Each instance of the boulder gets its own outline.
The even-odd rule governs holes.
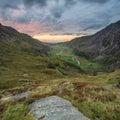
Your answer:
[[[84,116],[81,112],[79,112],[77,108],[73,107],[71,103],[68,101],[64,99],[57,96],[49,96],[51,97],[44,98],[36,101],[30,105],[30,113],[34,114],[36,118],[36,120],[89,120],[88,118]]]

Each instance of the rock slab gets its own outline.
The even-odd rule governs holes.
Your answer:
[[[64,99],[57,96],[49,96],[51,97],[44,98],[36,101],[30,105],[30,113],[34,114],[36,118],[36,120],[90,120],[86,117],[74,107],[72,105],[70,102]]]
[[[11,100],[11,99],[15,101],[19,100],[23,98],[28,98],[30,94],[30,92],[28,90],[27,92],[21,93],[13,96],[9,96],[4,98],[1,98],[0,101],[4,101]]]

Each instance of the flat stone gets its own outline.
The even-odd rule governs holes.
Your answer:
[[[0,101],[4,101],[11,100],[11,99],[17,101],[15,100],[19,100],[23,98],[29,98],[27,97],[31,94],[30,93],[28,90],[27,92],[21,93],[13,96],[9,96],[4,98],[1,98]]]
[[[30,105],[30,113],[34,114],[36,118],[36,120],[89,120],[88,118],[84,116],[81,112],[79,112],[77,108],[73,107],[71,103],[68,101],[64,99],[57,96],[49,96],[51,97],[44,98],[36,101]]]

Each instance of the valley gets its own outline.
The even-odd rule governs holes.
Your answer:
[[[67,100],[71,102],[74,107],[75,107],[88,118],[91,120],[101,119],[99,120],[119,120],[120,116],[120,81],[119,54],[119,43],[117,49],[117,54],[109,61],[111,55],[107,54],[105,61],[107,57],[108,62],[104,63],[101,59],[100,61],[95,59],[97,56],[92,53],[90,53],[82,48],[75,47],[76,40],[68,43],[48,44],[43,43],[38,41],[27,35],[20,33],[13,29],[6,26],[1,25],[0,28],[0,99],[0,120],[35,120],[36,118],[30,111],[30,105],[36,101],[44,98],[48,98],[51,96],[58,96]],[[84,48],[89,45],[88,42],[90,42],[87,37],[87,45],[82,39],[82,43],[79,42],[80,45],[83,44]],[[118,63],[117,68],[114,64]],[[101,54],[106,56],[104,51],[104,55],[102,52]],[[15,97],[9,97],[13,95]],[[6,99],[7,96],[10,99]],[[41,119],[45,117],[43,115]],[[91,49],[91,42],[90,47]],[[71,46],[74,45],[74,47]]]

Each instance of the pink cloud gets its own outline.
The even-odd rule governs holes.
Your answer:
[[[3,20],[0,16],[0,22],[2,25],[3,21]]]

